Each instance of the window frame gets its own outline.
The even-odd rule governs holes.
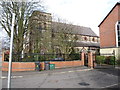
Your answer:
[[[119,20],[116,24],[116,46],[119,47],[120,47],[120,22]]]

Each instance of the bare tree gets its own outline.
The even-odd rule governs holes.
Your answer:
[[[28,26],[29,18],[31,14],[37,7],[38,10],[38,7],[42,8],[42,6],[37,4],[39,3],[37,2],[15,2],[12,0],[11,0],[8,2],[0,1],[0,5],[2,8],[1,16],[2,18],[0,21],[0,23],[5,31],[6,31],[9,37],[11,36],[11,28],[12,24],[11,26],[12,18],[12,13],[15,13],[15,19],[14,34],[14,53],[21,53],[23,49],[23,45],[26,43],[25,38],[25,37],[28,32]],[[41,4],[40,1],[39,4]]]
[[[8,37],[3,37],[2,40],[2,48],[6,50],[9,49],[10,43],[10,38]]]
[[[56,52],[55,48],[57,48],[58,49],[59,47],[59,53],[70,54],[71,53],[73,48],[74,48],[74,45],[77,39],[77,36],[73,34],[73,28],[74,28],[72,24],[68,24],[65,22],[53,22],[52,25],[52,29],[53,33],[52,37],[53,35],[54,40],[52,40],[52,41],[54,48],[54,52]]]

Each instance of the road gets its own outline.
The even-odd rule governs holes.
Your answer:
[[[12,78],[12,88],[117,88],[118,86],[119,80],[118,76],[120,75],[118,73],[119,69],[92,69],[84,67],[75,67],[73,68],[60,69],[45,71],[37,72],[39,71],[27,72],[14,72]],[[7,73],[5,72],[3,72],[2,81],[2,88],[6,88],[7,86]]]

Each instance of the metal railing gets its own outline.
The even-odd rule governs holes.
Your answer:
[[[48,54],[34,53],[27,53],[23,54],[13,54],[13,58],[12,61],[15,62],[29,62],[42,61],[40,62],[45,61],[68,61],[81,60],[81,55],[77,53],[78,54]],[[9,55],[7,54],[5,54],[5,60],[3,61],[9,61]]]

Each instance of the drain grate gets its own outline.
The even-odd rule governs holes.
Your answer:
[[[89,86],[91,84],[84,82],[82,82],[77,84],[84,86]]]

